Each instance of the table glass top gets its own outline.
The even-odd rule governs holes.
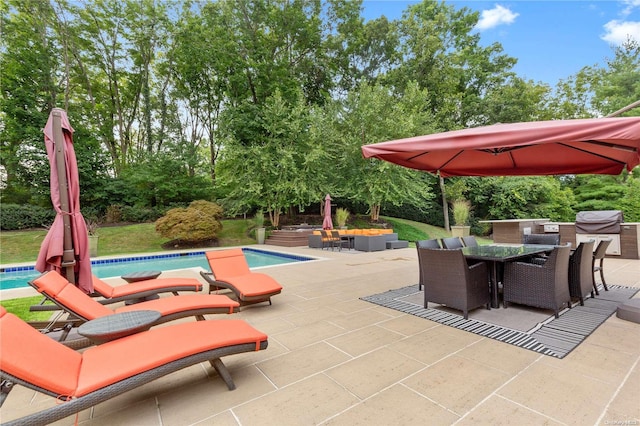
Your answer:
[[[462,252],[466,257],[478,259],[503,260],[507,260],[511,259],[539,253],[552,251],[555,246],[551,245],[484,245],[474,247],[468,247],[462,248]]]
[[[151,310],[138,310],[132,311],[116,313],[112,315],[108,315],[83,323],[78,329],[78,333],[86,337],[97,336],[107,336],[111,334],[121,334],[131,330],[135,330],[155,323],[161,316],[160,312]]]

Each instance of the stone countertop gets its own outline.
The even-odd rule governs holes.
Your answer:
[[[495,220],[482,220],[478,222],[480,223],[508,223],[529,222],[549,222],[550,219],[546,218],[538,218],[536,219],[517,219]]]

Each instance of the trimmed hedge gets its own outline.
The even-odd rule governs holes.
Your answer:
[[[45,228],[51,226],[55,218],[55,211],[51,208],[45,208],[32,205],[2,204],[0,207],[0,229],[8,231],[35,228]]]

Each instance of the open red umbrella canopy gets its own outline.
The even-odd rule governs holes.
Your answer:
[[[619,174],[624,170],[630,171],[640,163],[640,116],[618,118],[581,119],[500,124],[415,137],[361,146],[365,158],[377,158],[407,167],[439,174],[443,177],[460,176],[558,175],[565,174]]]
[[[51,168],[50,175],[50,183],[51,199],[57,214],[55,220],[42,243],[35,267],[39,271],[56,270],[66,277],[68,281],[77,284],[80,289],[89,294],[93,292],[93,286],[86,223],[80,211],[80,193],[78,167],[72,138],[73,130],[64,110],[57,108],[52,110],[44,130],[44,140]]]

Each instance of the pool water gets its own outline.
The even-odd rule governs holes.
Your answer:
[[[170,270],[201,267],[205,270],[209,270],[209,266],[203,251],[199,252],[132,257],[113,259],[102,259],[92,261],[92,273],[101,278],[119,276],[129,273],[144,270],[155,270],[166,271]],[[260,250],[248,248],[243,248],[244,255],[250,268],[256,268],[305,261],[314,259],[308,257]],[[31,266],[0,269],[0,290],[29,287],[28,282],[41,274]]]

